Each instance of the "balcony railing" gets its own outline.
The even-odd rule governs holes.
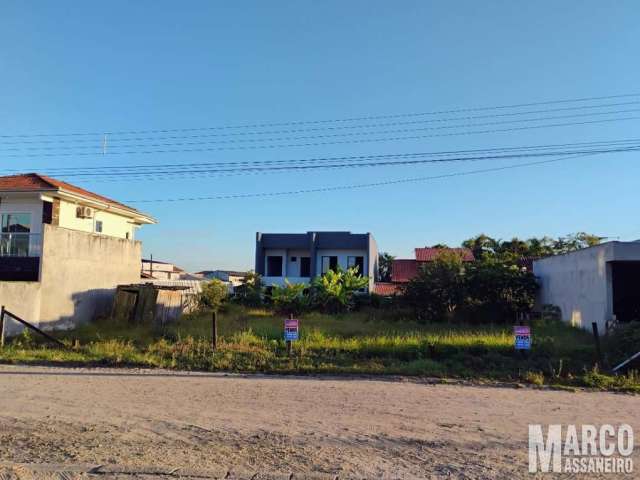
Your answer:
[[[40,257],[42,250],[41,234],[27,233],[20,233],[15,232],[11,233],[0,233],[0,257]]]

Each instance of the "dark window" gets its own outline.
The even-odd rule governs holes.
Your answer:
[[[357,267],[359,275],[364,275],[364,257],[362,256],[349,256],[348,259],[348,268],[350,268]]]
[[[322,273],[323,275],[329,271],[330,270],[336,271],[338,267],[338,257],[336,256],[323,256],[322,259]]]
[[[267,276],[274,277],[282,277],[282,268],[283,262],[281,256],[267,256]]]
[[[310,271],[311,271],[310,267],[311,265],[310,261],[310,257],[300,257],[300,276],[303,277],[309,277],[311,276]]]
[[[96,221],[95,224],[95,232],[100,233],[102,233],[103,229],[103,222],[101,221]]]
[[[50,224],[52,223],[53,213],[53,202],[43,201],[43,205],[42,222],[45,224]]]
[[[31,225],[31,213],[9,213],[7,214],[2,214],[1,223],[2,233],[30,233]]]
[[[295,262],[297,261],[297,257],[296,256],[292,256],[291,258],[291,262]]]

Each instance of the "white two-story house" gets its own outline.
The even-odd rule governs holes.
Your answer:
[[[152,217],[119,202],[64,182],[42,175],[32,173],[0,177],[0,303],[10,311],[33,323],[41,323],[45,327],[67,327],[84,320],[88,321],[106,310],[110,295],[118,284],[138,282],[140,274],[141,246],[135,239],[137,229],[143,225],[156,223]]]
[[[285,279],[292,283],[308,283],[315,277],[320,276],[332,269],[357,267],[359,272],[369,279],[368,291],[372,291],[378,274],[378,253],[376,241],[371,233],[355,234],[348,232],[312,232],[302,233],[256,233],[256,252],[255,271],[261,275],[266,285],[283,285]]]

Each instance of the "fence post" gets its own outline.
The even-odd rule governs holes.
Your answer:
[[[600,340],[598,328],[598,324],[596,322],[592,322],[592,328],[595,341],[596,351],[597,357],[599,364],[600,368],[604,368]]]
[[[5,307],[6,306],[2,305],[0,311],[0,348],[4,348],[5,340],[5,324],[4,320],[5,312]]]
[[[217,328],[217,312],[215,309],[212,313],[212,338],[211,342],[212,344],[212,349],[215,351],[217,348],[217,339],[218,335]]]

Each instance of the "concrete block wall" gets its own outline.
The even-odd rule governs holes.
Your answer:
[[[43,248],[39,282],[0,282],[0,304],[27,321],[34,322],[44,329],[66,329],[109,313],[117,286],[123,284],[140,283],[141,242],[70,230],[50,225],[43,225]]]
[[[107,314],[110,310],[117,285],[122,284],[136,283],[140,282],[141,246],[140,242],[77,231],[45,225],[44,231],[41,276],[40,323],[43,328],[69,328],[79,323],[93,320],[96,316]]]

